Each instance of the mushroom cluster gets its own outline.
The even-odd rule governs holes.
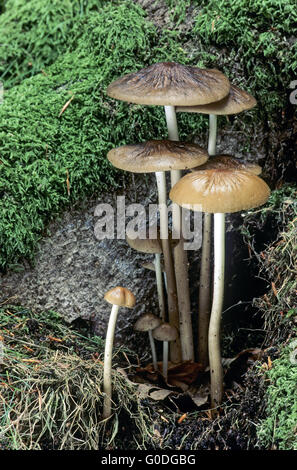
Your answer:
[[[257,207],[265,203],[269,195],[269,188],[259,176],[261,169],[257,164],[244,162],[232,156],[216,155],[217,116],[237,113],[253,108],[257,101],[246,92],[231,84],[226,76],[216,69],[203,69],[171,62],[161,62],[122,77],[108,85],[107,94],[113,98],[135,104],[164,106],[169,138],[125,145],[111,150],[108,154],[108,159],[116,168],[135,173],[155,173],[159,208],[160,229],[156,240],[144,240],[127,236],[127,241],[133,249],[155,255],[154,265],[148,267],[155,270],[160,313],[158,317],[150,313],[144,315],[135,323],[135,330],[148,332],[154,368],[158,369],[154,339],[163,341],[163,375],[167,380],[168,362],[168,345],[170,342],[170,359],[173,363],[198,360],[205,368],[210,364],[211,390],[211,404],[213,408],[220,405],[223,395],[223,372],[220,351],[220,326],[223,302],[225,258],[224,252],[225,214]],[[191,306],[190,302],[187,253],[184,249],[184,241],[182,233],[183,221],[183,207],[204,213],[204,218],[199,290],[198,341],[193,338]],[[208,151],[195,144],[179,141],[176,112],[209,113],[209,134]],[[111,416],[111,391],[110,372],[112,341],[118,306],[134,306],[129,296],[130,302],[114,302],[106,340],[104,387],[106,398],[104,417]],[[168,194],[166,183],[166,172],[170,172],[171,186],[169,197],[173,201],[172,220],[172,231],[178,240],[173,240],[169,233],[167,212]],[[213,291],[211,296],[211,275],[212,213],[214,218],[214,246]],[[110,302],[110,291],[105,298]],[[164,269],[165,279],[161,276]]]

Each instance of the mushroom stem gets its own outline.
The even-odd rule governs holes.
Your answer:
[[[152,353],[152,357],[154,369],[156,372],[158,369],[157,360],[157,356],[156,351],[154,339],[152,335],[152,330],[149,330],[148,332],[151,349]]]
[[[163,344],[163,375],[167,383],[168,371],[168,341],[164,341]]]
[[[208,364],[208,358],[207,343],[210,309],[210,262],[211,232],[211,213],[204,213],[203,232],[202,249],[199,288],[199,305],[198,328],[198,360],[205,368]],[[217,115],[211,114],[209,116],[209,129],[208,150],[209,156],[214,156],[216,153],[217,125]]]
[[[103,411],[103,419],[109,418],[111,414],[112,390],[112,380],[111,376],[112,364],[112,355],[114,336],[115,329],[119,307],[118,305],[113,305],[110,316],[107,331],[105,344],[104,365],[103,388],[105,394],[104,398]]]
[[[174,203],[172,204],[172,217],[173,231],[180,239],[180,241],[174,249],[174,261],[178,300],[179,314],[179,324],[182,355],[182,361],[190,360],[194,361],[194,351],[192,326],[188,270],[188,261],[187,254],[183,247],[184,243],[181,231],[182,227],[182,210],[180,206]],[[165,106],[165,113],[168,130],[168,136],[170,140],[178,141],[179,139],[178,131],[175,108],[174,106]],[[171,188],[181,179],[181,170],[171,170]]]
[[[160,315],[163,321],[166,321],[165,314],[165,304],[164,293],[162,276],[161,259],[161,254],[157,253],[155,255],[155,262],[154,260],[155,268],[156,280],[158,296],[159,305],[160,311]]]
[[[214,276],[213,297],[209,328],[209,355],[211,382],[211,405],[214,408],[221,404],[223,393],[223,373],[220,350],[220,339],[221,317],[223,304],[224,288],[225,254],[225,214],[221,213],[214,213]]]
[[[171,245],[168,236],[168,225],[167,202],[166,181],[165,176],[165,172],[155,172],[156,176],[158,191],[160,218],[160,235],[161,241],[168,286],[168,311],[170,324],[179,330],[179,322],[176,287],[176,282],[174,268]],[[180,362],[181,358],[180,342],[179,338],[171,343],[170,348],[170,355],[172,362]]]
[[[209,116],[209,133],[208,148],[208,152],[210,156],[214,156],[216,154],[216,150],[217,130],[217,115],[211,114]]]
[[[199,305],[198,328],[198,362],[205,368],[208,366],[208,332],[210,313],[210,292],[211,272],[210,265],[211,243],[211,213],[204,213],[203,236],[203,240],[201,258],[201,265],[199,285]]]

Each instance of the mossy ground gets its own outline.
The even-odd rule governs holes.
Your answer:
[[[119,76],[157,61],[168,60],[209,67],[218,67],[228,75],[230,80],[254,94],[259,102],[256,109],[239,117],[221,118],[220,123],[245,131],[248,151],[254,129],[262,125],[266,149],[265,176],[270,183],[294,181],[296,128],[295,109],[289,101],[289,85],[297,74],[296,7],[294,0],[281,1],[273,0],[261,1],[235,0],[231,3],[222,0],[166,2],[170,11],[171,22],[166,31],[159,32],[136,2],[101,2],[90,0],[79,0],[48,2],[44,0],[1,0],[0,5],[0,80],[4,85],[4,102],[0,107],[0,269],[12,267],[23,257],[32,257],[37,243],[46,228],[47,222],[65,207],[93,194],[121,184],[120,174],[114,171],[106,160],[106,151],[119,144],[166,136],[165,120],[161,109],[116,102],[107,97],[105,91],[108,83]],[[243,227],[251,250],[253,246],[249,233],[258,228],[254,253],[272,288],[255,304],[263,313],[269,342],[279,348],[294,328],[296,302],[292,294],[296,286],[292,261],[296,245],[292,229],[294,221],[289,200],[296,198],[295,190],[286,187],[273,193],[267,208],[247,218]],[[266,418],[259,427],[258,438],[252,430],[252,443],[267,448],[296,448],[296,398],[294,385],[296,378],[294,366],[288,362],[288,350],[284,350],[267,373],[271,382],[267,396]],[[181,138],[190,139],[206,131],[207,123],[205,117],[179,116]],[[182,23],[192,5],[200,9],[193,28],[183,34]],[[30,436],[21,437],[15,427],[5,445],[27,448]],[[12,349],[12,368],[26,352]],[[31,390],[23,375],[18,377],[20,388]],[[45,415],[45,432],[49,436],[57,430],[50,428]],[[216,445],[211,441],[193,443],[194,447]],[[27,335],[26,320],[22,320],[19,332]],[[9,404],[12,398],[10,386],[5,391]],[[35,414],[38,399],[29,403]],[[9,406],[4,415],[4,420],[13,412]],[[235,413],[232,419],[226,422],[236,422],[239,415]],[[84,367],[74,354],[73,362]],[[77,446],[74,440],[64,446]],[[25,366],[18,373],[29,373]],[[246,445],[250,438],[248,427]],[[217,421],[211,432],[216,432]],[[56,411],[64,404],[60,401]],[[234,445],[231,435],[229,445]]]

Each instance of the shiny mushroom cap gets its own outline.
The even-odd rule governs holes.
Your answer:
[[[135,305],[135,298],[134,294],[128,289],[123,287],[116,286],[118,287],[113,288],[107,292],[104,296],[104,299],[109,303],[113,305],[117,305],[123,307],[133,308]]]
[[[151,140],[146,142],[132,145],[126,145],[110,150],[107,155],[108,160],[117,168],[135,173],[144,173],[175,170],[190,169],[206,162],[208,158],[208,152],[195,144],[176,141],[164,140]]]
[[[176,108],[176,112],[180,112],[201,113],[205,114],[226,115],[237,114],[245,110],[249,110],[257,105],[257,101],[253,96],[234,85],[231,84],[229,94],[225,97],[222,100],[202,105],[192,106],[180,106]]]
[[[159,318],[155,315],[151,313],[147,313],[143,315],[136,321],[136,322],[134,326],[134,330],[138,331],[145,332],[152,330],[153,330],[158,327],[161,323],[161,319]]]
[[[208,170],[200,170],[186,175],[174,186],[170,192],[170,199],[181,206],[196,211],[212,213],[231,213],[260,206],[266,202],[270,194],[270,189],[264,181],[253,173],[242,170],[218,169],[212,169]]]
[[[122,77],[110,84],[107,89],[108,96],[121,100],[144,105],[183,106],[188,106],[208,103],[222,99],[229,93],[230,87],[229,81],[225,75],[216,69],[201,69],[197,67],[183,65],[173,62],[161,62]]]
[[[244,160],[236,158],[232,156],[228,155],[217,155],[212,157],[204,164],[200,166],[193,168],[192,171],[197,171],[209,169],[239,169],[248,171],[257,175],[261,175],[262,169],[258,164],[249,162],[245,162]]]
[[[168,323],[162,323],[162,324],[155,329],[154,329],[153,333],[153,337],[157,340],[162,341],[168,341],[166,342],[174,341],[177,339],[178,335],[177,329],[173,326],[172,326]]]

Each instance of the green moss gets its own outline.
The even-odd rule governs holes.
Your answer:
[[[204,48],[208,48],[214,46],[218,48],[217,58],[222,64],[231,79],[236,79],[237,70],[241,69],[246,80],[248,88],[254,93],[267,114],[277,111],[287,100],[286,91],[297,70],[297,42],[294,34],[297,17],[296,4],[294,0],[286,0],[282,2],[275,0],[268,0],[264,2],[260,0],[236,0],[229,2],[222,0],[213,0],[202,3],[204,7],[196,19],[196,23],[192,33],[200,40]]]
[[[54,0],[50,2],[46,0],[8,0],[0,3],[0,13],[5,2],[5,11],[0,18],[0,80],[4,82],[4,87],[8,88],[21,82],[24,78],[32,76],[38,73],[48,65],[52,64],[61,54],[76,47],[78,40],[81,36],[85,19],[90,12],[99,9],[105,0]]]
[[[106,154],[110,148],[124,143],[144,140],[166,134],[164,114],[160,107],[143,107],[115,101],[108,98],[105,93],[106,86],[114,79],[123,74],[140,68],[154,61],[174,59],[181,62],[185,61],[185,52],[176,44],[174,33],[159,37],[153,25],[148,22],[142,9],[130,2],[124,2],[119,5],[107,4],[100,12],[88,16],[83,36],[76,50],[65,54],[43,73],[26,80],[6,92],[4,102],[0,109],[0,129],[1,151],[0,178],[0,267],[16,263],[20,256],[30,256],[44,228],[46,221],[66,205],[84,197],[118,183],[120,173],[116,173],[106,159]],[[206,121],[185,116],[181,118],[181,136],[202,125]],[[61,109],[72,97],[74,97],[60,117]],[[69,175],[70,195],[67,189],[67,175]]]
[[[267,391],[267,417],[261,424],[258,430],[258,438],[261,444],[267,448],[275,447],[281,450],[297,450],[297,394],[296,390],[297,376],[297,365],[292,363],[290,359],[293,349],[291,348],[285,348],[282,352],[281,357],[273,362],[273,367],[267,374],[270,380],[270,384]]]

